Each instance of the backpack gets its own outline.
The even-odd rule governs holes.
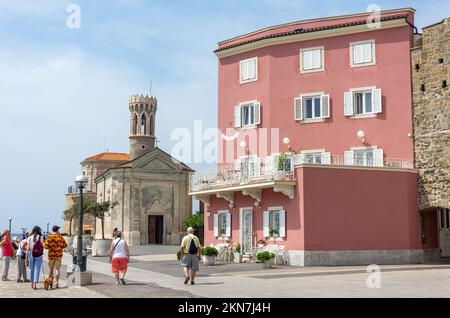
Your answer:
[[[39,257],[43,255],[44,251],[44,247],[40,239],[40,236],[38,236],[38,238],[33,247],[32,252],[32,256],[35,257]]]
[[[188,251],[189,254],[196,254],[197,252],[197,247],[195,243],[194,238],[191,238],[191,240]]]

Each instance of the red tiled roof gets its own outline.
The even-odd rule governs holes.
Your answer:
[[[309,33],[314,32],[333,29],[348,27],[367,24],[368,22],[367,18],[362,20],[325,26],[308,28],[299,28],[292,31],[283,32],[272,34],[266,35],[248,40],[232,44],[219,48],[214,51],[215,53],[227,50],[232,48],[267,39],[289,36],[299,34]],[[395,15],[383,17],[380,18],[380,22],[402,19],[409,17],[407,14],[398,14],[400,15]]]
[[[131,159],[129,155],[130,154],[122,153],[118,153],[104,152],[106,153],[101,153],[87,158],[82,161],[130,161]]]

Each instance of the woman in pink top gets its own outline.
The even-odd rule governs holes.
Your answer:
[[[9,230],[5,230],[2,235],[3,237],[2,242],[1,240],[0,245],[2,248],[2,255],[4,260],[4,264],[2,272],[2,281],[8,281],[9,279],[7,278],[9,269],[10,262],[14,255],[13,249],[9,236],[10,235]]]

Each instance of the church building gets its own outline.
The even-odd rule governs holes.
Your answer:
[[[110,201],[119,203],[105,219],[105,236],[110,238],[115,227],[123,232],[125,240],[131,245],[162,244],[179,244],[183,234],[183,221],[192,214],[192,200],[188,195],[190,179],[193,170],[156,146],[155,125],[155,117],[157,109],[157,99],[153,96],[132,95],[129,100],[130,120],[130,160],[109,169],[104,173],[95,178],[97,198],[98,202]],[[97,220],[96,231],[96,238],[101,238],[101,227],[100,220]]]

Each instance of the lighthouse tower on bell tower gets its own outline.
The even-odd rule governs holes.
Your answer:
[[[155,96],[132,95],[129,99],[130,121],[130,156],[132,160],[137,158],[152,150],[155,146],[156,137],[155,134],[155,117],[157,109],[157,100]]]

